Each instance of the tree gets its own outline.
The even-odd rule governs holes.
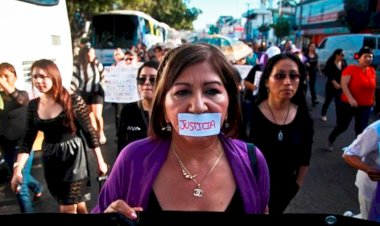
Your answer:
[[[80,22],[90,20],[93,14],[95,13],[107,11],[114,9],[125,9],[138,10],[148,14],[159,21],[165,22],[170,26],[177,29],[193,30],[192,22],[197,19],[198,15],[203,12],[197,8],[187,8],[187,5],[181,0],[161,0],[159,1],[143,0],[83,0],[79,1],[75,0],[67,0],[68,13],[73,36],[79,36],[83,34],[84,24]]]
[[[370,14],[364,6],[366,5],[362,2],[364,1],[350,0],[346,0],[345,3],[345,10],[346,14],[344,22],[348,22],[347,23],[350,28],[351,33],[358,33],[367,28],[369,24],[370,20]]]
[[[181,0],[161,0],[159,1],[150,1],[152,6],[148,12],[152,17],[158,20],[166,23],[172,27],[176,29],[193,30],[192,22],[197,19],[198,15],[202,13],[201,9],[195,8],[187,8],[186,4]]]
[[[215,25],[211,25],[209,28],[208,34],[218,34],[219,32],[219,27]]]
[[[263,24],[259,26],[258,29],[260,32],[265,33],[263,32],[268,32],[270,28],[271,27],[267,24]]]
[[[193,30],[192,22],[197,19],[198,15],[203,12],[197,8],[187,8],[186,4],[181,0],[162,0],[158,1],[144,0],[80,0],[82,1],[74,0],[66,0],[70,24],[73,44],[77,43],[77,40],[81,38],[84,33],[85,22],[91,20],[93,14],[108,11],[114,9],[123,9],[138,10],[148,14],[159,21],[163,22],[176,29]]]
[[[284,37],[288,36],[290,33],[290,25],[287,19],[281,16],[280,16],[277,21],[276,23],[271,25],[274,30],[275,35],[279,38],[282,39]]]
[[[66,0],[68,14],[70,23],[71,31],[73,37],[79,37],[83,34],[85,22],[91,19],[92,15],[99,12],[111,10],[115,6],[123,4],[123,0],[98,0],[100,1],[92,0],[84,0],[80,1],[74,0]],[[129,0],[132,1],[134,0]]]

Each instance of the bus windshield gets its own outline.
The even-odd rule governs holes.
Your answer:
[[[143,44],[148,49],[159,43],[165,43],[168,39],[171,28],[167,25],[151,17],[151,16],[140,11],[130,10],[115,10],[107,12],[100,13],[93,16],[91,25],[90,38],[91,45],[95,48],[98,59],[106,66],[112,65],[113,61],[113,53],[114,49],[119,48],[123,49],[124,51],[138,44]]]
[[[118,47],[126,49],[133,45],[136,45],[138,41],[138,17],[133,15],[98,15],[94,16],[92,24],[93,30],[92,42],[94,47],[97,49],[112,48],[116,48]]]

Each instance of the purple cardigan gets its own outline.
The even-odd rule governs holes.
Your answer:
[[[123,149],[117,158],[109,177],[105,183],[99,195],[98,202],[91,213],[101,213],[114,201],[118,199],[125,200],[131,207],[140,206],[146,209],[148,202],[148,197],[152,190],[152,186],[157,175],[167,157],[170,145],[170,140],[162,140],[149,138],[145,138],[131,143]],[[256,147],[257,159],[257,178],[255,178],[251,169],[249,157],[247,151],[246,143],[240,140],[227,138],[223,135],[218,135],[221,141],[225,150],[225,154],[230,164],[239,191],[244,203],[245,210],[247,214],[263,214],[269,199],[269,173],[266,161],[260,150]]]

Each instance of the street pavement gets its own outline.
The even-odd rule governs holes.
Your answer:
[[[331,104],[327,115],[328,121],[324,122],[320,120],[320,113],[323,101],[325,81],[325,77],[319,76],[317,79],[317,89],[319,104],[313,108],[310,107],[310,112],[314,121],[314,128],[315,130],[313,148],[309,172],[305,180],[304,185],[288,207],[285,213],[299,213],[342,214],[349,209],[355,214],[359,213],[359,208],[357,200],[357,190],[354,184],[356,171],[345,163],[341,156],[342,152],[342,148],[350,144],[355,137],[352,123],[345,133],[341,134],[335,142],[335,150],[331,152],[326,151],[327,139],[335,124],[335,108],[334,103]],[[115,136],[114,110],[112,104],[105,104],[104,109],[105,131],[107,138],[107,143],[102,146],[102,151],[106,161],[112,166],[117,154]],[[46,186],[43,175],[41,159],[41,152],[36,152],[32,173],[44,186],[43,198],[39,202],[35,204],[35,212],[42,213],[58,212],[58,206],[49,193]],[[8,185],[0,186],[0,214],[12,214],[19,213],[19,208],[15,196],[10,190]],[[92,173],[92,200],[86,203],[90,211],[95,205],[99,190],[98,182],[96,180],[96,172],[95,159],[93,153],[88,153],[91,173]],[[309,106],[311,106],[309,94],[307,98]]]

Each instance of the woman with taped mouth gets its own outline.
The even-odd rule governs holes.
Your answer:
[[[131,219],[137,219],[136,211],[144,211],[156,213],[162,211],[206,211],[236,213],[259,214],[266,213],[269,196],[269,177],[267,164],[262,154],[258,148],[253,148],[256,158],[256,164],[252,167],[246,143],[235,138],[240,130],[241,122],[240,98],[234,69],[219,49],[207,44],[186,44],[171,50],[166,54],[159,68],[156,83],[155,97],[150,117],[148,137],[131,143],[124,148],[119,155],[111,172],[100,193],[97,205],[91,212],[95,213],[108,212],[119,212]],[[209,125],[196,127],[184,126],[179,122],[197,125]]]

